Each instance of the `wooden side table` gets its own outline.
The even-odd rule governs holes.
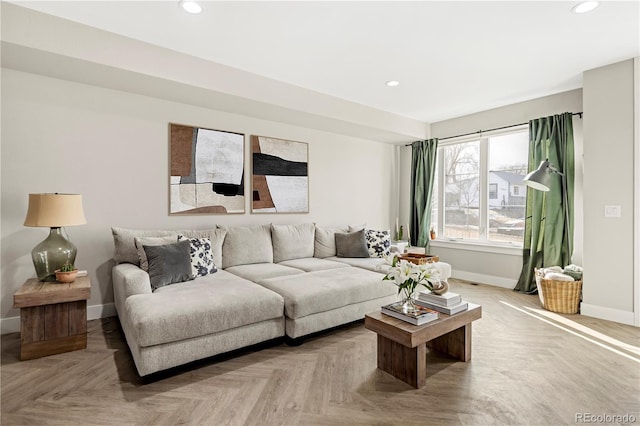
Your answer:
[[[466,362],[471,359],[471,331],[472,321],[481,318],[482,313],[481,306],[469,303],[469,310],[450,316],[440,312],[439,319],[419,326],[415,326],[407,322],[383,314],[379,311],[365,315],[365,328],[377,332],[377,367],[416,388],[423,387],[426,383],[427,347],[446,353]]]
[[[90,295],[91,282],[88,276],[78,277],[73,283],[42,282],[35,278],[27,280],[24,284],[14,295],[14,308],[20,308],[21,336],[21,361],[86,348],[87,344],[87,327],[86,302]]]

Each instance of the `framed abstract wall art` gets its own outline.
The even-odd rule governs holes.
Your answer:
[[[251,136],[252,178],[252,213],[309,213],[308,154],[308,144],[304,143],[261,136]]]
[[[245,213],[244,180],[244,134],[175,124],[170,123],[170,215],[191,214],[212,214]]]

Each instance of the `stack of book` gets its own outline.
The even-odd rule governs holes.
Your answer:
[[[468,310],[468,303],[462,300],[461,296],[459,294],[452,292],[448,292],[442,295],[437,295],[427,290],[425,291],[421,291],[415,301],[416,305],[417,305],[431,309],[444,313],[448,315],[453,315]]]
[[[403,309],[403,302],[398,302],[388,305],[382,306],[381,311],[383,314],[391,316],[410,323],[414,325],[421,325],[429,322],[438,319],[439,315],[437,311],[416,304],[416,309],[412,312],[405,312]]]

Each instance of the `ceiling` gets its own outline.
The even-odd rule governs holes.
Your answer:
[[[79,1],[13,2],[25,7],[280,81],[424,122],[434,122],[582,87],[583,71],[640,55],[640,3],[636,1],[602,1],[594,11],[579,16],[570,12],[576,1],[533,1],[523,2],[447,1],[309,2],[305,1],[203,2],[204,12],[193,16],[181,10],[177,1]],[[385,85],[387,80],[398,80],[400,85],[392,88]]]

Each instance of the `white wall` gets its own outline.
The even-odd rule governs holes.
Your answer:
[[[587,231],[584,236],[584,262],[585,278],[581,310],[583,314],[633,324],[633,299],[634,295],[633,280],[634,262],[637,268],[639,261],[637,252],[634,259],[633,233],[634,225],[633,219],[634,195],[638,196],[638,189],[634,187],[634,77],[633,59],[584,72],[583,76],[585,121],[584,126],[584,226]],[[604,205],[621,205],[621,218],[604,217]]]
[[[324,225],[365,222],[371,227],[389,229],[397,216],[397,178],[398,148],[390,145],[143,96],[6,69],[2,69],[1,248],[1,301],[2,332],[17,331],[17,310],[12,308],[12,295],[26,279],[35,276],[30,256],[31,249],[47,236],[48,229],[23,227],[29,193],[46,192],[82,193],[87,225],[67,228],[71,238],[78,248],[77,267],[88,270],[92,278],[92,294],[88,303],[90,317],[112,314],[111,260],[113,249],[110,227],[185,229],[213,227],[217,224],[230,225],[315,222]],[[250,214],[249,196],[246,201],[246,213],[241,215],[168,216],[168,124],[173,122],[241,133],[245,134],[245,177],[249,172],[249,134],[265,135],[309,143],[310,214],[269,215]],[[250,180],[245,178],[247,195]]]
[[[579,89],[481,112],[431,124],[430,133],[432,137],[442,138],[521,123],[526,123],[532,119],[567,112],[582,112],[582,91]],[[508,249],[493,253],[482,251],[470,244],[465,245],[434,241],[431,246],[431,253],[439,255],[442,260],[452,265],[454,277],[510,288],[515,286],[522,267],[521,249]],[[573,121],[574,125],[576,160],[576,183],[575,206],[582,206],[582,121],[576,116]],[[582,259],[582,210],[576,207],[574,249],[573,262],[580,264]],[[410,168],[411,148],[405,147],[402,154],[403,163],[402,168]],[[403,205],[400,211],[408,211],[408,207]]]

